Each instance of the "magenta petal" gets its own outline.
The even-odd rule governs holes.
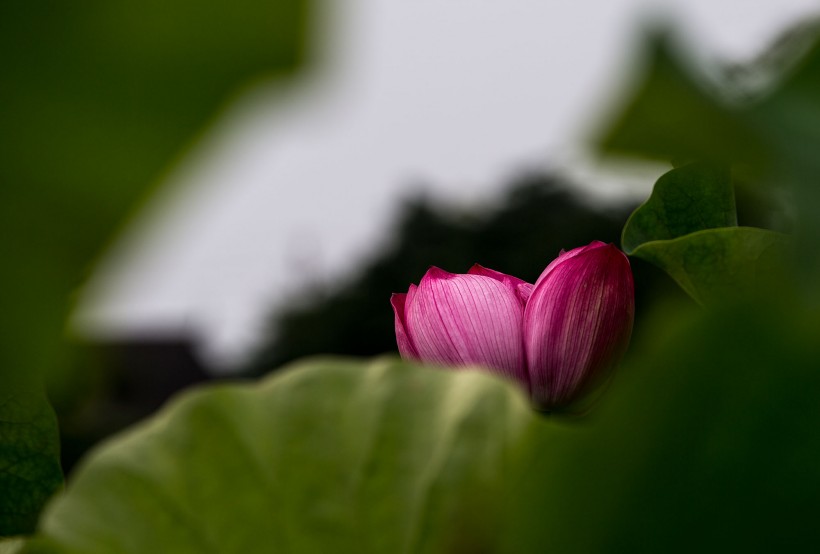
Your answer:
[[[411,284],[409,293],[394,293],[391,297],[391,304],[394,310],[395,328],[397,343],[400,355],[406,359],[418,359],[419,357],[416,349],[406,331],[405,314],[407,300],[410,298],[411,294],[415,292],[416,286]]]
[[[562,250],[559,252],[559,256],[548,265],[536,281],[535,285],[537,286],[556,266],[584,252],[602,247],[607,247],[606,243],[596,240],[585,246],[573,249],[568,252]]]
[[[526,306],[524,318],[524,338],[532,395],[535,402],[548,409],[564,407],[582,395],[615,364],[624,352],[630,337],[634,312],[634,286],[628,260],[625,255],[612,245],[595,243],[563,254],[547,268],[537,282]]]
[[[482,365],[526,383],[522,334],[523,307],[512,287],[501,280],[484,275],[471,274],[455,275],[433,267],[427,273],[421,281],[413,299],[406,303],[406,329],[422,360],[447,365],[461,366],[475,364]]]
[[[514,291],[524,307],[533,287],[534,286],[519,278],[490,269],[484,267],[478,264],[474,264],[467,273],[471,275],[480,275],[489,277],[503,283],[509,287]]]
[[[521,284],[527,283],[525,281],[516,277],[484,267],[478,264],[475,264],[469,269],[468,274],[473,275],[482,275],[510,285],[514,288]]]
[[[529,283],[523,282],[516,287],[516,293],[519,299],[525,306],[535,286]]]

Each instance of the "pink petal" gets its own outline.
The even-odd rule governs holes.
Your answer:
[[[478,274],[454,275],[433,266],[421,281],[414,297],[406,302],[406,329],[422,360],[447,365],[461,366],[474,364],[483,365],[502,374],[515,378],[526,384],[522,331],[523,307],[513,289],[502,280]]]
[[[480,275],[489,277],[503,283],[511,288],[516,294],[524,307],[533,287],[533,286],[523,280],[513,276],[484,267],[478,264],[474,264],[467,273],[473,275]]]
[[[417,351],[410,338],[406,330],[405,309],[407,300],[415,293],[416,286],[411,284],[408,293],[394,293],[391,297],[391,304],[394,310],[395,328],[397,343],[400,355],[406,359],[419,359]]]
[[[516,287],[516,293],[519,299],[525,306],[535,286],[529,283],[523,282]]]
[[[588,246],[565,253],[549,266],[538,280],[527,304],[524,317],[524,340],[533,399],[545,408],[562,408],[582,395],[616,363],[626,349],[631,331],[634,312],[634,285],[628,260],[625,255],[612,245],[594,243]]]
[[[557,265],[584,252],[602,247],[606,247],[608,244],[596,240],[585,246],[576,248],[567,252],[563,250],[559,251],[559,256],[548,265],[536,281],[535,285],[537,286]]]
[[[482,275],[510,285],[513,289],[520,284],[526,283],[525,281],[516,277],[484,267],[479,264],[475,264],[469,269],[468,274],[473,275]]]

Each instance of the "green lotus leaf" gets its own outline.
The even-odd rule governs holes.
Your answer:
[[[481,372],[433,370],[387,358],[367,365],[356,361],[316,360],[293,366],[258,384],[219,385],[184,394],[150,421],[96,449],[65,490],[46,509],[37,538],[26,552],[95,553],[200,552],[473,552],[492,544],[503,519],[503,489],[515,448],[536,417],[517,387]]]

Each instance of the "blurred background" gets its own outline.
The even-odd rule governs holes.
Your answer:
[[[228,7],[177,0],[112,6],[105,2],[6,4],[0,32],[9,56],[0,90],[5,130],[2,144],[4,285],[8,326],[3,349],[20,351],[19,321],[45,334],[68,323],[69,345],[47,349],[34,333],[27,334],[27,363],[55,369],[48,381],[60,420],[66,471],[91,444],[154,411],[178,389],[213,378],[244,378],[263,374],[299,357],[325,353],[371,355],[396,350],[389,293],[404,290],[432,264],[461,273],[475,262],[532,281],[558,252],[598,239],[618,244],[623,223],[667,166],[603,165],[589,154],[595,131],[613,107],[602,103],[616,91],[625,96],[640,68],[630,64],[647,28],[673,16],[696,63],[707,69],[719,62],[697,54],[717,52],[724,63],[757,55],[786,26],[817,9],[813,1],[749,2],[614,0],[575,4],[550,1],[467,2],[358,0],[273,3],[243,0]],[[638,313],[654,296],[677,291],[665,275],[635,260]],[[755,216],[741,198],[740,219]]]

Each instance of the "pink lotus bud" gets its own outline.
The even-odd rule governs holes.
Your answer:
[[[621,357],[629,341],[634,313],[634,290],[631,271],[626,256],[615,247],[597,242],[563,253],[546,268],[534,286],[514,277],[476,265],[466,274],[451,274],[434,267],[427,272],[418,286],[411,285],[407,294],[394,294],[391,300],[394,309],[397,343],[402,357],[449,366],[482,365],[497,373],[513,378],[526,388],[538,406],[550,410],[565,407],[588,391]]]
[[[627,257],[614,246],[595,241],[589,245],[563,253],[546,268],[537,281],[526,306],[524,318],[524,338],[531,396],[536,404],[548,410],[565,407],[586,393],[605,376],[620,359],[628,346],[634,317],[634,288],[632,274]]]

